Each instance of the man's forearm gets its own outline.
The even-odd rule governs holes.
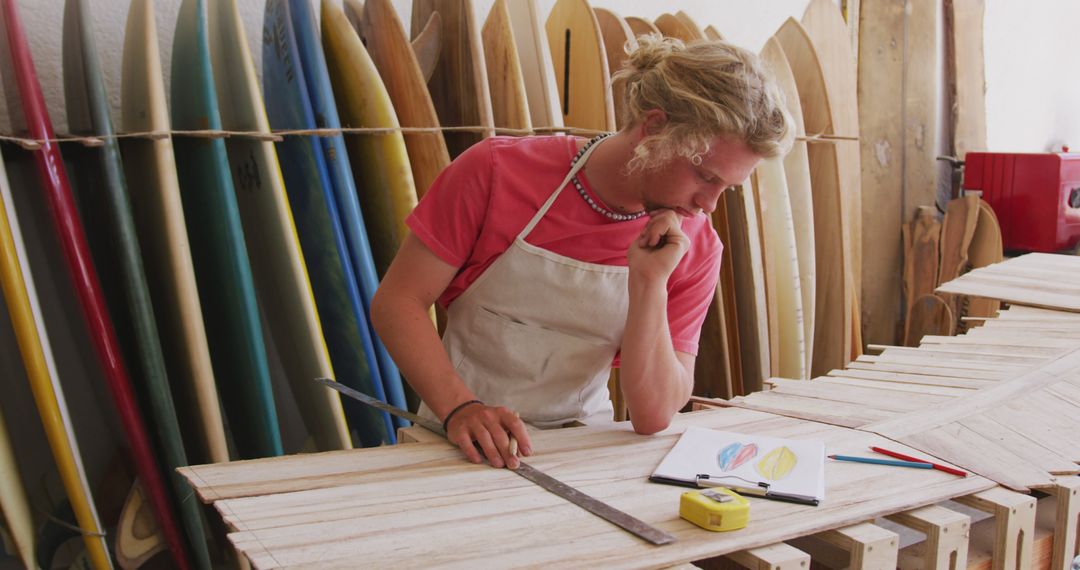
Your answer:
[[[654,279],[638,278],[631,274],[629,286],[629,307],[621,351],[620,382],[635,430],[641,433],[654,433],[667,427],[671,419],[686,403],[692,390],[692,379],[676,355],[671,338],[667,315],[667,295],[666,282]]]
[[[419,301],[381,290],[372,305],[373,325],[402,373],[412,387],[439,418],[443,418],[455,405],[476,398],[457,375],[431,321],[427,308]]]

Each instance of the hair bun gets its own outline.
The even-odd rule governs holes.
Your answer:
[[[661,38],[650,34],[637,37],[638,47],[628,54],[627,66],[639,72],[645,72],[655,68],[672,54],[684,49],[685,45],[681,40],[674,38]]]

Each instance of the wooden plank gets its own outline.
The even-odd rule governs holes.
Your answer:
[[[952,131],[952,155],[962,160],[968,152],[986,150],[985,72],[983,26],[985,6],[985,0],[944,0],[945,31],[945,67]]]
[[[869,343],[896,342],[898,325],[903,322],[901,277],[907,265],[903,257],[902,227],[910,213],[923,206],[932,211],[935,203],[937,167],[935,157],[936,110],[937,3],[929,0],[891,0],[867,3],[859,13],[860,23],[858,91],[862,186],[862,225],[875,231],[864,234],[863,257],[862,317],[864,336]]]
[[[998,220],[991,207],[984,201],[980,199],[978,219],[969,249],[969,260],[973,268],[985,267],[1003,260],[1003,241]],[[965,309],[960,317],[972,316],[981,317],[993,317],[1000,309],[1001,301],[980,297],[968,297],[966,302],[962,304]]]
[[[946,211],[942,225],[940,262],[938,284],[953,280],[969,268],[968,253],[978,219],[978,197],[970,195],[949,202]],[[954,317],[961,315],[960,297],[953,295],[943,295],[943,299],[948,303]]]
[[[906,310],[904,332],[904,344],[910,345],[910,326],[911,312],[916,300],[927,294],[932,294],[938,283],[937,274],[939,265],[941,224],[937,221],[935,208],[929,207],[919,207],[913,220],[902,227],[904,246],[904,290]]]
[[[929,384],[915,384],[891,381],[880,381],[855,377],[833,377],[829,376],[813,379],[818,383],[836,386],[861,386],[893,391],[924,394],[929,394],[952,397],[957,397],[969,394],[976,388],[959,388]]]
[[[995,537],[992,566],[996,570],[1023,570],[1031,568],[1035,522],[1035,498],[1000,488],[990,490],[956,499],[956,501],[993,514],[995,518]]]
[[[956,329],[956,321],[951,305],[940,297],[932,293],[920,296],[909,306],[905,326],[903,342],[905,346],[917,346],[925,335],[946,335],[953,334]]]
[[[962,569],[967,567],[967,561],[971,520],[968,516],[937,505],[887,516],[888,519],[926,534],[926,540],[922,548],[922,569],[927,570],[943,570]]]

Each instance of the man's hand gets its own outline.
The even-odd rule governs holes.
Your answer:
[[[517,454],[511,452],[510,437],[515,438],[520,455],[528,456],[532,453],[531,443],[524,423],[514,412],[504,407],[493,407],[477,403],[463,408],[452,417],[448,425],[447,439],[457,445],[471,462],[480,464],[485,456],[492,466],[497,468],[508,467],[515,470],[520,464]]]
[[[665,209],[651,212],[649,221],[639,236],[631,245],[628,251],[628,263],[631,273],[649,280],[666,281],[690,247],[690,241],[681,228],[681,218],[675,211]]]

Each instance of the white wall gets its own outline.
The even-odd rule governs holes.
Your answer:
[[[1071,143],[1074,149],[1080,150],[1080,75],[1077,71],[1076,57],[1080,52],[1080,34],[1075,33],[1080,21],[1080,3],[1075,0],[1037,0],[1033,2],[1017,2],[1013,0],[987,0],[984,25],[986,72],[987,141],[989,149],[997,151],[1059,151],[1061,145]]]

